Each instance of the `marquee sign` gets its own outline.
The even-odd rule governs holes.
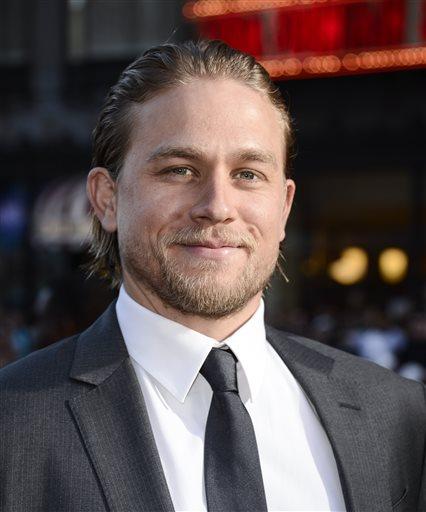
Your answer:
[[[310,76],[352,74],[426,67],[426,0],[199,0],[186,3],[182,9],[186,18],[196,23],[201,37],[212,39],[222,39],[232,46],[252,54],[258,58],[274,78],[305,78]]]

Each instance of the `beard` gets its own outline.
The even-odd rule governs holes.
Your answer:
[[[257,294],[266,287],[274,271],[278,257],[278,247],[270,262],[266,262],[256,251],[258,244],[250,234],[238,234],[226,228],[203,228],[196,226],[186,228],[160,236],[155,244],[146,247],[132,239],[125,237],[119,238],[120,255],[123,266],[132,278],[149,289],[165,304],[183,313],[209,318],[223,318],[239,311]],[[248,259],[239,273],[232,281],[226,278],[233,270],[230,264],[206,258],[189,258],[185,261],[182,257],[174,258],[167,249],[174,245],[201,245],[211,239],[219,239],[226,245],[237,246],[248,252]]]

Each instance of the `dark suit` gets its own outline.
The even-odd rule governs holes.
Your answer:
[[[0,371],[0,512],[120,511],[124,512],[165,511],[173,508],[142,395],[117,322],[113,303],[97,322],[85,332],[30,355]],[[373,364],[316,342],[268,329],[267,338],[301,384],[317,411],[333,447],[348,511],[426,511],[426,500],[421,481],[425,447],[426,413],[423,385],[402,378]]]

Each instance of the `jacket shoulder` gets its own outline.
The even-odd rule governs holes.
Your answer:
[[[267,334],[274,337],[275,342],[283,344],[287,342],[293,344],[297,344],[314,353],[314,357],[324,357],[333,362],[334,369],[341,375],[348,379],[371,385],[375,384],[388,382],[402,387],[406,386],[419,389],[423,392],[423,384],[403,377],[392,371],[364,358],[314,340],[267,326]]]
[[[63,384],[65,380],[69,380],[69,374],[74,355],[76,342],[79,336],[79,334],[71,337],[61,340],[45,348],[33,352],[27,356],[12,363],[0,369],[0,396],[9,391],[23,392],[25,391],[34,392],[42,389],[54,387]]]

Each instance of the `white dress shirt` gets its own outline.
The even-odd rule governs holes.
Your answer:
[[[237,377],[240,396],[251,417],[257,441],[267,503],[269,511],[344,511],[345,507],[336,464],[329,441],[309,401],[280,357],[266,340],[263,316],[263,301],[254,315],[234,333],[222,343],[165,318],[141,306],[131,299],[122,286],[116,306],[118,321],[144,397],[167,484],[176,511],[207,511],[203,473],[203,449],[206,423],[212,395],[211,388],[199,371],[212,347],[228,346],[238,358]]]

